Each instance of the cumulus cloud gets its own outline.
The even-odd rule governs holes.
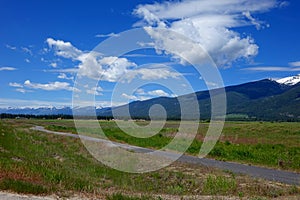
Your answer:
[[[107,37],[117,37],[120,35],[115,33],[114,33],[111,33],[107,34],[98,34],[94,36],[100,38]]]
[[[10,83],[9,82],[9,86],[19,88],[19,90],[20,92],[22,88],[23,89],[22,91],[26,91],[23,88],[35,89],[39,89],[49,91],[65,90],[72,91],[78,91],[78,89],[74,88],[70,85],[70,83],[65,82],[61,82],[55,81],[57,82],[52,82],[44,84],[40,83],[33,83],[29,80],[27,80],[22,84],[14,82]]]
[[[155,96],[169,96],[169,94],[162,90],[154,90],[147,93],[150,95]]]
[[[72,76],[68,77],[65,73],[60,73],[57,78],[61,79],[72,80],[75,78]]]
[[[255,71],[263,71],[267,72],[269,71],[274,72],[276,71],[281,72],[279,71],[286,72],[296,72],[300,71],[300,67],[286,67],[270,66],[264,66],[260,67],[255,67],[245,68],[242,70]]]
[[[16,68],[12,67],[0,67],[0,71],[11,71],[18,70]]]
[[[26,87],[34,89],[38,89],[50,91],[61,90],[65,90],[72,91],[75,89],[69,85],[71,84],[66,82],[61,82],[55,81],[57,82],[52,82],[44,84],[38,83],[33,83],[29,80],[26,80],[24,83],[24,87]]]
[[[55,40],[52,38],[48,38],[46,41],[49,47],[54,49],[55,50],[55,54],[62,57],[67,58],[74,59],[72,60],[77,60],[79,56],[83,53],[82,51],[76,48],[69,42],[65,42],[61,40]]]
[[[28,90],[23,88],[16,88],[16,91],[24,94],[28,92],[32,92],[32,90]]]
[[[90,51],[92,52],[85,52],[80,50],[73,46],[70,42],[66,42],[61,40],[55,40],[49,37],[47,40],[49,47],[54,49],[56,55],[74,60],[75,61],[79,61],[78,70],[78,75],[83,76],[94,79],[99,79],[103,81],[115,82],[124,74],[129,70],[136,67],[135,63],[131,62],[126,58],[120,58],[112,56],[104,57],[101,53]]]
[[[17,47],[6,44],[6,46],[5,44],[6,48],[7,48],[11,50],[17,50]]]
[[[48,37],[47,41],[50,47],[54,49],[56,54],[63,57],[73,59],[71,60],[79,61],[78,70],[78,76],[86,77],[102,81],[115,82],[119,81],[120,77],[121,79],[130,82],[133,78],[138,77],[144,80],[166,79],[171,77],[175,78],[179,76],[179,74],[165,67],[139,68],[137,68],[137,65],[126,58],[121,58],[113,56],[109,56],[105,57],[101,53],[90,51],[92,52],[85,52],[80,50],[75,47],[69,42],[65,42],[60,40],[55,40]],[[66,75],[60,74],[58,78],[66,78]],[[67,71],[56,70],[57,72],[66,73]]]
[[[99,96],[103,95],[101,92],[104,90],[99,86],[98,87],[94,87],[85,91],[87,92],[85,93]]]
[[[144,80],[155,80],[173,78],[177,78],[181,75],[179,73],[171,70],[170,68],[159,65],[155,65],[155,64],[150,67],[147,67],[134,69],[128,72],[122,77],[122,81],[132,82],[132,79],[137,78]]]
[[[298,62],[290,62],[289,65],[293,67],[300,67],[300,61],[296,61]]]
[[[1,105],[0,106],[0,107],[4,108],[11,107],[26,108],[30,107],[30,108],[49,107],[54,107],[52,106],[58,107],[71,106],[71,102],[58,102],[42,101],[31,99],[27,100],[19,99],[14,99],[16,98],[10,99],[0,98]]]
[[[21,47],[21,50],[25,53],[30,54],[28,55],[33,55],[32,51],[28,48],[26,47]]]
[[[279,3],[274,0],[254,0],[250,1],[246,0],[226,0],[222,1],[200,0],[185,0],[181,1],[176,1],[172,2],[168,1],[161,4],[157,3],[153,4],[140,5],[135,12],[142,14],[146,19],[154,20],[157,19],[180,19],[207,14],[220,14],[224,13],[233,14],[235,13],[238,14],[242,11],[256,12],[267,11],[279,4]],[[144,13],[149,12],[150,17]]]
[[[49,64],[51,67],[56,68],[57,67],[57,63],[55,62],[53,62]]]
[[[159,89],[155,90],[146,91],[143,89],[139,88],[134,94],[130,95],[126,94],[127,93],[122,93],[122,97],[129,100],[133,100],[136,101],[140,100],[141,101],[150,99],[156,97],[175,97],[175,95],[171,94],[168,93],[163,90]]]
[[[65,69],[57,69],[45,70],[42,71],[46,72],[53,72],[64,73],[68,73],[73,74],[78,72],[78,68],[67,68]]]
[[[79,65],[79,70],[78,75],[81,76],[85,76],[94,79],[98,79],[103,81],[116,82],[122,75],[126,74],[127,71],[137,66],[136,65],[136,64],[132,62],[125,58],[120,58],[112,56],[106,57],[100,57],[94,54],[95,53],[90,53],[88,54],[83,54],[80,58],[81,63]]]
[[[251,1],[245,0],[225,0],[221,1],[201,0],[185,0],[181,1],[168,1],[163,3],[159,3],[140,5],[134,10],[134,14],[143,19],[137,25],[146,27],[148,34],[156,40],[155,48],[168,50],[171,49],[178,54],[183,55],[187,58],[195,60],[196,55],[193,51],[195,44],[200,44],[210,55],[219,66],[229,66],[235,61],[241,59],[248,59],[258,54],[258,47],[250,36],[243,37],[231,28],[253,25],[260,29],[265,23],[253,17],[253,14],[266,12],[275,7],[280,7],[280,3],[275,0],[255,0]],[[175,35],[163,34],[156,28],[165,28],[190,38],[193,42],[184,43],[181,39],[177,39]],[[198,55],[198,62],[201,62],[201,56]],[[180,46],[184,49],[179,48]]]
[[[17,87],[22,88],[23,86],[24,85],[14,82],[10,83],[9,82],[9,86],[13,87]]]
[[[123,94],[121,96],[126,99],[131,100],[137,101],[140,100],[147,100],[145,98],[140,96],[141,97],[138,97],[134,95],[129,95],[125,93],[121,93]]]

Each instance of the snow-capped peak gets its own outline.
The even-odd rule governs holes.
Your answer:
[[[278,83],[291,86],[300,83],[300,74],[297,74],[299,75],[283,78],[275,81]]]

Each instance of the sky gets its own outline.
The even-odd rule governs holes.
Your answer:
[[[142,100],[160,96],[171,97],[219,86],[205,80],[186,59],[201,64],[207,54],[219,71],[225,86],[239,84],[267,78],[276,79],[300,74],[300,28],[299,24],[300,14],[300,2],[296,0],[281,1],[277,0],[224,0],[220,1],[202,0],[161,1],[140,0],[120,1],[113,0],[107,1],[29,0],[1,0],[0,5],[0,107],[9,107],[72,106],[72,98],[91,94],[96,102],[86,101],[84,105],[92,105],[103,107],[119,105],[129,101]],[[121,41],[126,30],[141,29],[154,41],[147,43],[143,41],[139,42],[141,49],[133,50],[122,55],[105,55],[101,46],[106,41],[115,41],[108,49],[123,49],[130,41]],[[131,90],[131,84],[138,81],[141,86]],[[197,45],[202,47],[203,51],[192,51]],[[171,34],[164,35],[161,30],[168,30]],[[90,84],[82,84],[86,79],[91,80]],[[186,39],[180,39],[179,35]]]

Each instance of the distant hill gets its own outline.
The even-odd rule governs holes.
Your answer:
[[[259,81],[251,82],[239,85],[225,87],[227,99],[227,118],[233,120],[267,120],[300,121],[300,83],[294,81],[292,85],[289,81],[283,84],[280,79],[277,81],[269,79],[265,79]],[[152,105],[159,104],[165,107],[169,119],[180,119],[180,110],[179,103],[177,98],[188,99],[192,95],[190,94],[179,97],[175,98],[161,97],[143,101],[136,101],[129,104],[130,113],[132,118],[145,118],[149,117],[148,111]],[[210,117],[211,104],[209,91],[201,91],[196,93],[197,98],[200,106],[201,115],[201,119],[209,119]],[[109,109],[97,111],[100,116],[112,116],[112,109],[121,117],[125,111],[126,105]],[[123,117],[127,117],[125,113]]]
[[[61,115],[59,114],[68,115],[72,115],[72,108],[68,107],[59,108],[53,107],[49,107],[31,108],[15,108],[9,107],[11,108],[0,108],[0,113],[15,114],[34,115]]]
[[[265,120],[300,121],[300,75],[277,80],[266,79],[247,83],[239,85],[225,87],[227,98],[227,119],[232,120]],[[126,111],[126,106],[129,106],[130,114],[132,118],[149,118],[149,110],[152,105],[158,104],[164,106],[168,119],[180,119],[181,113],[178,99],[183,102],[189,103],[189,99],[195,94],[189,94],[178,97],[160,97],[142,101],[134,101],[129,104],[112,108],[100,108],[96,109],[97,115],[101,117],[111,117],[113,112],[118,114],[117,118],[129,118],[125,111]],[[57,115],[61,114],[66,115],[71,115],[74,113],[78,115],[89,115],[91,111],[95,111],[95,107],[72,108],[68,107],[58,108],[53,107],[51,108],[26,108],[22,109],[14,108],[0,108],[0,113],[19,114],[44,115]],[[200,106],[201,118],[205,120],[210,118],[211,103],[209,91],[201,91],[196,93],[197,100]]]

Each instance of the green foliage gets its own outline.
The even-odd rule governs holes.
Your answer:
[[[146,197],[148,196],[136,197],[124,195],[120,193],[116,193],[106,197],[107,200],[150,200],[154,198]]]
[[[23,181],[19,180],[7,179],[5,179],[0,182],[0,189],[3,190],[11,190],[19,193],[34,194],[43,194],[48,192],[47,188],[44,186]]]
[[[227,122],[224,127],[223,134],[225,138],[227,137],[230,139],[225,139],[225,142],[218,142],[209,154],[209,156],[220,160],[237,161],[252,164],[283,168],[284,169],[300,170],[300,148],[297,141],[300,141],[300,123],[281,123],[259,122]],[[162,130],[157,134],[146,139],[133,137],[125,133],[119,128],[115,122],[109,121],[101,121],[100,125],[104,133],[110,140],[122,142],[142,147],[161,148],[169,143],[178,130],[179,122],[168,122]],[[72,124],[65,124],[57,121],[57,124],[52,124],[47,126],[50,130],[76,133],[76,130]],[[194,140],[186,152],[194,155],[198,154],[202,144],[202,141],[198,140]],[[86,127],[79,130],[85,133],[89,133],[93,135],[98,134],[97,128]],[[200,124],[199,132],[205,133],[208,125],[204,123],[205,124]],[[139,122],[139,125],[147,124],[149,122]],[[235,138],[239,139],[242,142],[234,142]]]
[[[204,183],[203,192],[207,194],[214,195],[218,194],[219,195],[224,195],[232,193],[236,191],[237,185],[236,181],[234,179],[221,176],[214,176],[210,175],[208,177]]]
[[[191,181],[192,177],[178,172],[167,172],[162,171],[156,172],[158,176],[151,176],[151,174],[130,174],[120,172],[105,166],[92,158],[81,143],[79,139],[74,138],[51,135],[23,129],[18,123],[11,125],[7,120],[5,124],[0,119],[0,176],[4,181],[0,185],[3,190],[7,189],[23,193],[48,193],[70,191],[93,192],[100,188],[117,188],[123,190],[149,192],[174,193],[169,189],[174,185],[183,184],[181,192],[185,193],[192,188],[198,187],[195,185],[184,184]],[[61,128],[63,125],[51,126]],[[37,181],[31,179],[36,176]],[[47,123],[52,123],[55,121],[47,121]],[[144,197],[141,199],[148,199]]]
[[[67,131],[74,129],[73,121],[61,120],[0,120],[0,190],[10,190],[21,193],[39,194],[50,193],[65,196],[75,193],[95,193],[108,190],[132,192],[133,196],[120,193],[106,197],[112,199],[154,199],[150,197],[135,195],[140,193],[178,195],[209,194],[237,196],[242,194],[246,197],[253,194],[270,197],[299,194],[299,190],[294,188],[289,189],[285,185],[282,190],[272,186],[264,190],[258,189],[264,186],[257,183],[252,184],[252,178],[248,183],[247,188],[239,187],[235,177],[228,172],[208,171],[198,173],[193,170],[185,172],[185,166],[179,169],[169,168],[150,173],[140,174],[130,174],[120,172],[105,166],[94,159],[86,150],[79,139],[42,133],[28,129],[35,125],[45,126],[55,125],[51,128]],[[276,162],[276,156],[280,155],[280,159],[290,161],[286,163],[298,169],[295,164],[299,163],[299,147],[293,143],[285,144],[237,144],[230,140],[230,144],[221,142],[217,143],[215,153],[216,159],[220,155],[229,159],[240,159],[245,162],[260,163]],[[129,137],[125,140],[129,143],[134,142],[140,145],[147,145],[157,148],[170,140],[178,126],[178,122],[168,122],[165,127],[167,129],[151,139],[153,143],[136,141]],[[276,141],[284,134],[285,138],[293,137],[297,139],[299,135],[298,124],[274,123],[275,129],[281,130],[270,136],[266,132],[265,137]],[[252,132],[245,133],[244,138],[248,134],[258,136],[257,129],[262,128],[256,124],[245,123],[241,128],[239,123],[226,124],[226,131],[246,132],[249,128],[253,128]],[[120,133],[113,122],[102,122],[101,126],[108,132],[108,136],[113,138],[117,137],[121,140],[127,137],[124,133]],[[189,153],[198,153],[202,143],[200,140],[195,140],[189,149]],[[89,127],[84,131],[89,131],[93,134],[97,134],[95,129]],[[208,174],[216,173],[218,175],[211,175],[206,179],[202,178]],[[206,125],[199,128],[201,132],[206,129]],[[262,123],[261,126],[270,127],[268,123]],[[292,168],[286,165],[286,169]],[[209,170],[205,168],[200,170]]]
[[[46,129],[54,131],[64,132],[73,133],[77,133],[76,128],[74,127],[61,126],[57,125],[49,125],[45,127]]]

